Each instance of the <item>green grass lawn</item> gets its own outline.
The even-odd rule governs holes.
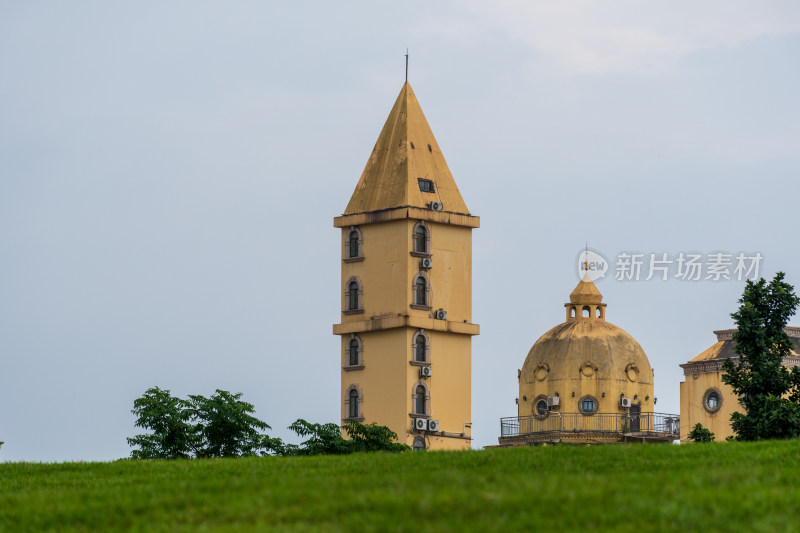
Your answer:
[[[725,443],[684,445],[622,445],[587,447],[555,446],[446,453],[364,454],[347,456],[178,461],[121,461],[110,463],[0,464],[0,531],[19,532],[37,531],[483,531],[800,531],[800,442]]]

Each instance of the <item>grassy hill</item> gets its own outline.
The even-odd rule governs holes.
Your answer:
[[[18,532],[43,531],[490,531],[800,531],[800,441],[695,445],[625,445],[589,447],[556,446],[447,453],[366,454],[334,457],[258,458],[228,460],[44,464],[0,463],[0,531]]]

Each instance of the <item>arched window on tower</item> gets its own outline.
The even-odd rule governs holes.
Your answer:
[[[427,283],[425,277],[419,276],[416,281],[415,286],[415,303],[418,305],[427,305]]]
[[[427,227],[421,222],[415,226],[413,236],[413,251],[418,253],[427,254],[429,253],[429,233]]]
[[[348,366],[358,366],[363,364],[362,357],[362,350],[360,338],[357,335],[353,334],[350,339],[348,345],[347,362]]]
[[[428,357],[427,353],[428,351],[428,344],[426,335],[421,331],[416,334],[414,345],[414,360],[418,362],[428,362]]]
[[[357,278],[353,277],[346,283],[344,298],[345,298],[344,307],[346,314],[363,313],[363,292],[360,281]]]
[[[359,393],[356,388],[352,388],[349,392],[348,396],[348,418],[355,419],[359,418]]]
[[[411,307],[417,309],[429,310],[431,305],[431,288],[430,283],[425,273],[420,272],[412,279],[412,294]]]
[[[417,335],[417,341],[414,345],[414,360],[419,362],[424,363],[427,358],[425,354],[427,351],[427,344],[428,344],[425,340],[425,335]]]
[[[358,287],[358,283],[355,281],[351,281],[349,285],[348,293],[349,299],[349,309],[354,310],[359,308]]]
[[[423,415],[427,414],[427,391],[425,387],[421,384],[416,386],[415,393],[415,401],[414,403],[415,407],[415,414]]]
[[[355,262],[359,262],[364,260],[363,251],[363,240],[361,230],[356,226],[352,226],[348,232],[346,233],[344,245],[344,262],[348,263]]]
[[[349,237],[349,257],[354,258],[359,256],[359,238],[357,230],[351,230]]]

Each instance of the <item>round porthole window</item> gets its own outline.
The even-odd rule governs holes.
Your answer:
[[[703,401],[703,405],[706,410],[710,413],[714,413],[720,410],[722,402],[722,396],[720,391],[716,388],[712,388],[707,390],[704,396]]]
[[[546,400],[539,400],[537,403],[536,408],[537,414],[542,415],[546,415],[548,411]]]
[[[587,415],[593,415],[597,410],[598,401],[594,397],[586,396],[580,399],[579,405],[579,409],[582,414]]]
[[[546,396],[538,396],[534,401],[533,410],[533,414],[536,418],[541,419],[547,418],[550,415],[546,399]]]

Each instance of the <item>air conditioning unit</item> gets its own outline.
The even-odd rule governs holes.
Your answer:
[[[414,429],[420,431],[424,431],[428,430],[429,426],[429,422],[427,419],[419,418],[415,418],[417,419],[413,419],[414,427]]]
[[[440,425],[438,420],[429,420],[428,423],[428,430],[431,431],[439,431],[439,425]]]
[[[434,311],[434,318],[440,320],[446,320],[447,316],[447,312],[442,309],[437,309],[439,310]]]
[[[430,366],[424,366],[420,368],[419,375],[422,377],[431,377],[432,375],[432,370]]]
[[[630,408],[632,404],[631,399],[629,398],[621,398],[620,401],[620,407],[626,408]]]
[[[433,265],[432,259],[430,258],[422,258],[420,261],[420,268],[425,269],[431,269]]]
[[[552,397],[548,397],[547,400],[547,406],[550,407],[555,407],[559,406],[559,404],[560,398],[556,396]]]
[[[433,201],[429,203],[429,205],[430,209],[434,211],[441,211],[443,210],[443,206],[441,202],[435,201]]]

